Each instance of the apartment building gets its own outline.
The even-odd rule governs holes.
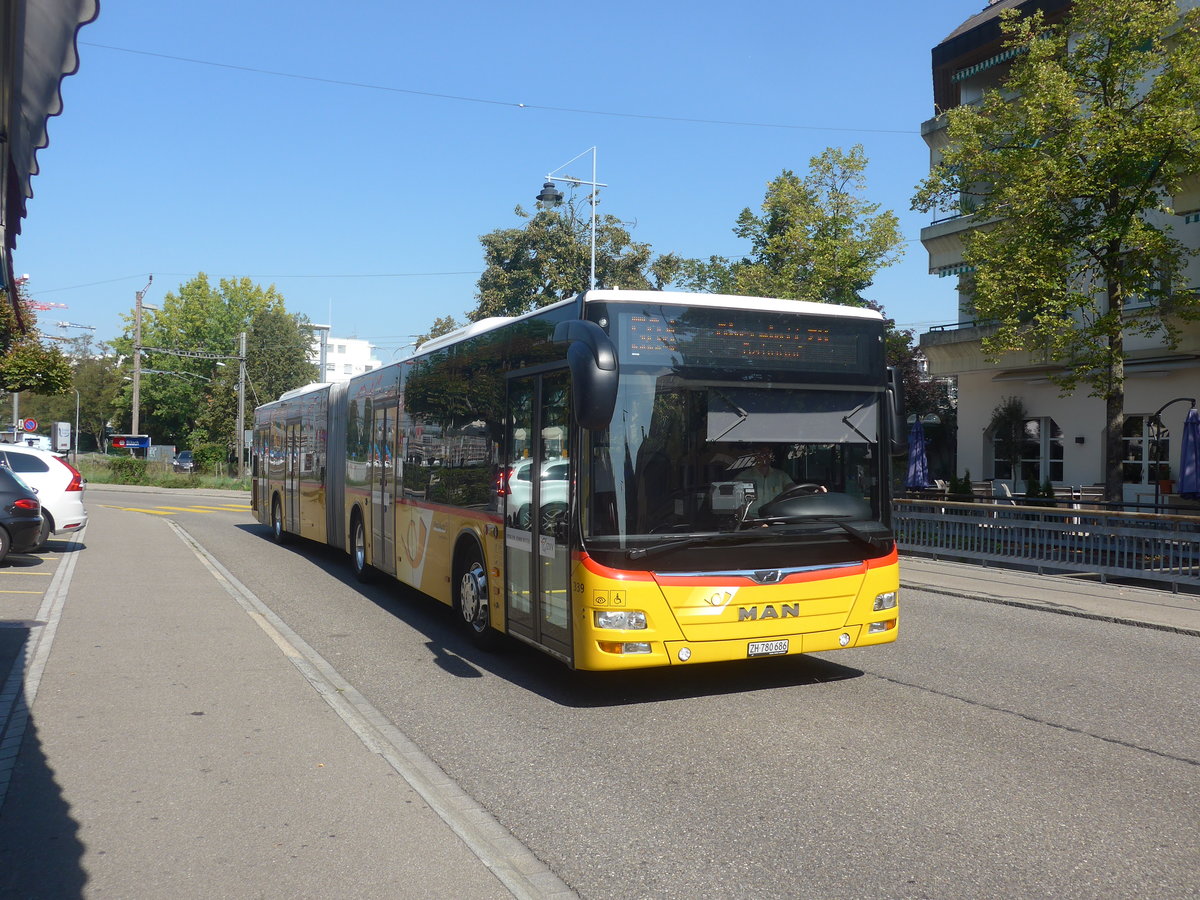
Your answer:
[[[922,334],[919,342],[933,376],[955,377],[958,384],[958,475],[968,469],[974,479],[994,478],[1005,482],[1014,493],[1024,492],[1028,479],[1049,480],[1058,488],[1103,483],[1105,403],[1083,386],[1067,397],[1048,377],[1062,367],[1029,353],[1008,353],[997,361],[986,359],[980,342],[997,328],[974,320],[963,258],[963,236],[980,224],[967,212],[937,219],[921,230],[921,240],[928,254],[930,274],[959,280],[958,323]],[[1156,482],[1178,474],[1181,426],[1190,404],[1171,400],[1200,397],[1200,324],[1184,325],[1181,342],[1171,349],[1159,338],[1126,334],[1126,380],[1123,473],[1127,502],[1148,502],[1156,496]],[[980,101],[985,91],[999,86],[1012,66],[1013,53],[1003,48],[999,23],[1001,11],[1015,7],[1023,11],[1042,10],[1048,22],[1060,22],[1071,8],[1070,0],[994,0],[951,32],[932,52],[933,116],[920,127],[934,166],[947,143],[945,110]],[[989,430],[993,410],[1008,397],[1020,398],[1028,413],[1021,463],[1014,472],[1011,463],[996,459],[995,444]],[[1173,216],[1147,213],[1172,226],[1176,237],[1192,248],[1200,247],[1200,175],[1189,177],[1180,194],[1173,198]],[[1183,289],[1200,292],[1200,260],[1191,259]],[[1181,9],[1196,6],[1196,0],[1180,0]]]
[[[331,336],[327,326],[316,326],[316,333],[309,354],[309,360],[319,368],[321,382],[338,383],[347,381],[352,377],[381,367],[383,363],[375,355],[376,348],[368,340]]]

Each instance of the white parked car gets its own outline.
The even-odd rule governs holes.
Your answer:
[[[18,444],[0,444],[0,464],[8,467],[37,492],[43,513],[43,525],[37,549],[41,549],[52,534],[77,531],[86,525],[88,517],[83,501],[84,483],[80,472],[63,458],[53,453]]]
[[[509,523],[521,529],[530,529],[532,524],[531,508],[532,492],[532,460],[522,459],[513,464],[504,475],[502,494],[506,495],[506,508]],[[560,515],[566,509],[569,471],[569,459],[555,459],[543,463],[541,478],[541,502],[544,514]]]

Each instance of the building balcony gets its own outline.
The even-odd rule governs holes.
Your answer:
[[[998,331],[998,324],[983,322],[962,322],[955,325],[940,326],[920,335],[919,347],[928,361],[928,373],[932,376],[954,376],[974,372],[991,371],[995,380],[1046,381],[1048,373],[1062,370],[1063,364],[1046,360],[1042,355],[1027,351],[1006,352],[997,361],[984,355],[982,341]],[[1130,379],[1160,377],[1178,370],[1194,369],[1200,366],[1200,322],[1175,322],[1179,330],[1177,345],[1170,349],[1160,337],[1128,333],[1126,340],[1126,376]]]
[[[957,275],[966,270],[963,264],[963,235],[979,225],[979,220],[975,215],[965,214],[934,221],[932,224],[921,229],[920,239],[928,254],[929,260],[929,272],[940,276]]]

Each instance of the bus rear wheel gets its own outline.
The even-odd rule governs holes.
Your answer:
[[[365,535],[365,528],[361,514],[356,512],[353,516],[352,521],[350,539],[350,554],[352,566],[356,579],[361,583],[367,583],[372,580],[373,570],[366,562]]]
[[[284,527],[281,502],[279,497],[275,496],[272,501],[271,522],[271,535],[274,542],[281,545],[287,543],[287,533]]]
[[[487,650],[493,649],[499,644],[499,633],[490,626],[487,575],[478,549],[472,549],[462,554],[456,567],[454,582],[456,586],[454,606],[473,643],[479,648]]]

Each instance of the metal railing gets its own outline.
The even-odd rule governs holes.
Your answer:
[[[1105,582],[1109,577],[1137,579],[1170,584],[1176,592],[1183,586],[1200,589],[1200,517],[1088,509],[1039,507],[1000,502],[969,503],[938,500],[898,499],[894,501],[894,525],[900,550],[938,558],[1015,565],[1048,573],[1092,573]]]

